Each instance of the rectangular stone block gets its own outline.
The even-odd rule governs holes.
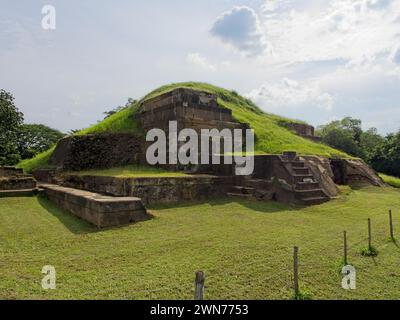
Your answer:
[[[50,200],[60,207],[85,220],[99,228],[119,226],[131,223],[151,219],[142,203],[141,198],[131,197],[112,197],[77,189],[68,188],[55,185],[45,184],[41,186]]]

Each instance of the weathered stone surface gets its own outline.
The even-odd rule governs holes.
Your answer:
[[[217,98],[215,95],[195,90],[182,88],[176,89],[144,102],[141,107],[140,120],[143,128],[146,130],[154,128],[159,128],[167,131],[168,127],[168,122],[174,120],[178,121],[179,130],[186,128],[191,128],[196,129],[196,124],[203,129],[210,128],[223,128],[240,127],[240,124],[235,121],[232,116],[232,111],[228,109],[220,107],[217,102]],[[191,122],[191,126],[184,126],[187,122]]]
[[[296,203],[308,205],[322,203],[337,195],[338,191],[332,179],[333,174],[330,169],[329,160],[317,157],[300,157],[294,152],[286,152],[282,155],[265,155],[255,156],[254,162],[255,166],[254,172],[251,178],[245,179],[244,184],[251,186],[257,185],[256,191],[264,191],[265,197],[270,196],[272,200],[289,203]],[[254,181],[261,181],[269,182],[264,184]]]
[[[32,177],[8,177],[6,178],[2,177],[4,178],[0,178],[0,190],[17,190],[24,189],[24,190],[28,189],[32,189],[36,188],[36,180]]]
[[[322,138],[315,136],[315,130],[313,126],[307,124],[297,123],[292,123],[282,122],[281,125],[296,133],[298,135],[304,138],[311,140],[315,142],[320,142]]]
[[[37,169],[33,171],[33,175],[37,181],[42,182],[53,184],[57,184],[57,175],[61,174],[61,170],[53,169]]]
[[[170,203],[186,200],[198,200],[221,196],[225,196],[228,190],[233,183],[234,177],[220,177],[201,175],[186,177],[176,177],[170,178],[166,177],[160,178],[121,178],[93,176],[87,176],[65,175],[60,183],[65,186],[75,188],[116,196],[132,196],[141,198],[143,204]]]
[[[135,197],[112,197],[86,191],[63,187],[55,185],[45,184],[40,186],[45,189],[45,192],[49,199],[62,208],[100,228],[117,226],[150,219],[150,215],[146,211],[140,199]]]
[[[368,186],[366,185],[381,186],[379,187],[385,186],[385,184],[372,168],[369,167],[365,162],[360,159],[330,159],[331,166],[334,174],[334,180],[336,184],[358,186]]]
[[[92,135],[73,136],[62,139],[58,144],[49,161],[49,165],[58,167],[65,170],[72,170],[76,171],[88,169],[107,168],[132,164],[138,164],[142,153],[141,141],[144,140],[130,134],[98,134]]]
[[[23,171],[22,169],[10,166],[0,166],[0,177],[11,177],[23,175]]]
[[[339,190],[334,181],[334,176],[329,159],[327,158],[315,156],[305,156],[301,158],[303,158],[306,160],[306,164],[310,169],[313,173],[313,175],[320,184],[327,194],[331,197],[335,197],[339,194]]]
[[[216,96],[208,93],[195,90],[181,88],[169,92],[144,102],[141,107],[139,118],[142,127],[145,132],[151,129],[156,128],[162,129],[166,133],[167,141],[169,136],[169,127],[170,121],[176,121],[178,132],[184,129],[190,128],[197,132],[200,141],[202,138],[201,129],[215,129],[220,130],[227,129],[232,131],[235,129],[248,129],[249,125],[245,123],[241,123],[234,119],[231,110],[218,105]],[[202,166],[190,167],[191,172],[220,174],[220,169],[212,166],[200,165]],[[186,170],[185,166],[177,165],[169,165],[164,167],[173,170]],[[143,149],[146,150],[151,143],[147,143]],[[221,146],[221,150],[217,150],[216,153],[223,153],[223,149]],[[199,140],[199,150],[201,150],[201,145]],[[182,145],[185,142],[179,142],[178,145]]]
[[[30,175],[25,175],[22,170],[14,167],[0,167],[0,190],[10,190],[8,191],[15,190],[31,190],[36,188],[36,180]],[[7,193],[3,193],[4,196]]]

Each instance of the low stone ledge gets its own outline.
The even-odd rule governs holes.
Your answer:
[[[8,190],[35,189],[36,187],[36,180],[32,177],[0,177],[0,190]]]
[[[124,178],[91,176],[84,176],[68,175],[63,177],[62,184],[67,187],[81,189],[116,196],[130,196],[139,197],[145,205],[151,204],[168,203],[183,201],[199,200],[213,197],[224,196],[232,185],[234,181],[234,177],[221,177],[204,175],[183,177],[164,177],[142,178]]]
[[[0,166],[0,177],[11,177],[19,175],[23,175],[23,171],[22,169],[10,166]]]
[[[55,185],[45,184],[41,185],[49,199],[62,208],[98,227],[99,228],[119,226],[131,223],[151,219],[142,203],[141,199],[134,197],[112,197],[86,191],[63,187]]]

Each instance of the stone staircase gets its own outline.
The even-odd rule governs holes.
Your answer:
[[[324,192],[319,183],[312,173],[310,169],[306,166],[304,161],[299,157],[297,157],[293,160],[287,160],[283,161],[288,168],[292,175],[294,188],[295,198],[305,205],[314,205],[323,203],[329,201],[330,197]]]
[[[305,161],[296,155],[289,157],[284,155],[280,157],[279,167],[282,169],[281,172],[285,172],[285,176],[276,176],[275,178],[279,180],[284,180],[287,184],[284,192],[291,194],[288,198],[292,199],[294,202],[305,205],[317,205],[329,201],[331,199],[320,186],[320,184],[312,172],[306,165]],[[275,200],[276,196],[276,192],[271,179],[258,179],[251,177],[247,177],[239,184],[232,187],[227,195],[233,197],[244,199],[255,200],[271,199]]]

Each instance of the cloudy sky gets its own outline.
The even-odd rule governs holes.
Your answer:
[[[365,127],[375,126],[383,134],[400,129],[400,0],[145,0],[107,0],[66,1],[0,0],[0,87],[14,94],[18,106],[24,113],[27,122],[43,123],[64,131],[86,127],[102,118],[102,112],[125,103],[128,97],[139,98],[158,86],[172,82],[187,81],[203,81],[235,90],[251,98],[265,111],[305,120],[314,125],[349,116],[362,119]],[[56,8],[56,30],[42,29],[42,9],[48,3]]]

